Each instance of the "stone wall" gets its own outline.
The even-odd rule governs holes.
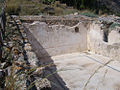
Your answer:
[[[48,56],[48,55],[51,56],[62,54],[77,52],[79,52],[86,51],[87,49],[87,30],[84,24],[83,23],[79,23],[76,25],[72,27],[63,25],[49,25],[44,22],[37,22],[39,21],[35,22],[29,25],[25,25],[29,28],[30,31],[39,43],[41,47],[38,51],[39,53],[43,53],[40,55]],[[47,52],[47,55],[46,54],[45,52]],[[33,42],[35,45],[34,41]]]
[[[108,42],[111,43],[109,44],[120,43],[120,27],[117,27],[109,33],[108,38]]]
[[[110,57],[110,58],[114,58],[115,60],[119,60],[120,56],[119,54],[120,52],[120,28],[118,27],[113,28],[112,30],[109,30],[109,24],[116,23],[118,23],[119,17],[112,16],[106,17],[101,17],[94,20],[92,20],[89,18],[78,16],[79,17],[75,16],[70,18],[66,17],[46,17],[44,18],[43,16],[40,18],[33,17],[28,20],[28,18],[22,17],[21,18],[26,21],[32,20],[32,23],[27,23],[26,26],[29,30],[26,33],[30,32],[31,33],[30,38],[32,39],[31,42],[36,49],[35,50],[38,54],[41,53],[41,54],[37,56],[41,57],[52,56],[62,54],[77,52],[87,51],[87,50],[94,53]],[[33,22],[35,18],[38,21]],[[34,41],[33,39],[34,36]]]
[[[115,29],[110,32],[108,36],[108,42],[105,42],[104,39],[104,30],[102,30],[102,24],[93,22],[92,25],[91,23],[88,31],[88,48],[90,51],[95,53],[98,54],[102,55],[107,56],[115,60],[120,60],[120,54],[119,56],[120,50],[120,34],[118,28],[117,30]]]

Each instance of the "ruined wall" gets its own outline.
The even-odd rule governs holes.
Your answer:
[[[107,30],[109,29],[109,25],[111,22],[115,22],[118,23],[119,19],[119,17],[109,16],[111,17],[102,17],[96,20],[92,20],[85,17],[78,17],[80,16],[71,18],[61,17],[54,17],[56,18],[50,17],[44,17],[30,19],[32,22],[28,22],[26,21],[28,24],[25,26],[29,29],[26,33],[30,32],[29,33],[28,37],[32,39],[30,40],[35,49],[35,53],[36,51],[38,55],[40,52],[41,54],[37,56],[41,57],[52,56],[62,54],[78,52],[86,51],[87,50],[94,53],[110,57],[110,58],[114,58],[115,60],[119,60],[120,56],[119,54],[120,52],[120,28],[118,27],[116,27],[108,32],[110,34],[106,34]],[[102,22],[106,22],[106,21],[108,22],[107,27],[106,25],[106,24]],[[103,26],[106,26],[106,28],[103,29]],[[38,21],[33,22],[34,21],[34,19]],[[24,17],[23,21],[25,19]],[[29,21],[28,18],[27,20]]]
[[[85,26],[84,27],[83,23],[79,23],[76,25],[72,27],[63,25],[48,25],[44,22],[37,22],[39,21],[35,22],[29,25],[29,27],[28,27],[30,31],[42,47],[42,49],[38,51],[40,52],[38,53],[42,53],[45,56],[46,53],[43,52],[47,52],[49,56],[52,56],[62,54],[68,53],[79,52],[86,51],[87,49],[87,30]],[[34,44],[34,41],[33,42]]]
[[[92,25],[91,23],[88,31],[88,48],[90,51],[95,53],[98,54],[102,55],[107,56],[115,60],[120,60],[120,54],[119,56],[120,50],[120,35],[119,30],[112,30],[108,35],[108,42],[105,42],[104,39],[104,32],[101,27],[102,27],[102,24],[97,23],[93,22]]]
[[[109,44],[120,43],[120,27],[117,27],[109,33],[108,38],[108,42],[111,43]]]

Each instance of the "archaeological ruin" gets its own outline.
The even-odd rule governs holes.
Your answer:
[[[45,73],[53,73],[57,71],[58,70],[57,74],[49,77],[50,81],[55,83],[59,86],[51,87],[55,90],[68,90],[66,89],[75,90],[96,90],[94,89],[103,90],[108,90],[107,87],[110,90],[119,90],[120,86],[120,80],[118,79],[120,74],[120,59],[120,54],[119,56],[120,50],[120,32],[119,21],[119,17],[114,16],[110,16],[106,17],[102,16],[98,18],[92,19],[84,16],[78,15],[76,16],[71,15],[67,16],[24,16],[18,17],[24,21],[23,25],[25,29],[28,39],[31,44],[33,49],[41,63],[43,65],[52,63],[56,66],[52,66],[48,68],[47,68]]]

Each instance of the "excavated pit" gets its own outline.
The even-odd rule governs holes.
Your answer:
[[[41,19],[33,22],[29,21],[24,24],[25,26],[25,30],[27,34],[29,41],[31,44],[34,50],[40,61],[41,65],[49,64],[53,64],[51,66],[46,68],[45,71],[45,76],[50,75],[48,78],[50,80],[51,84],[53,90],[69,90],[67,89],[74,90],[119,90],[120,88],[120,78],[119,80],[120,72],[120,54],[119,56],[120,50],[120,32],[119,34],[120,28],[118,28],[118,27],[111,31],[105,36],[104,30],[102,29],[102,25],[101,23],[97,23],[94,21],[87,21],[79,18],[75,21],[71,20],[64,21],[66,20],[59,21],[59,20],[46,20],[39,18]]]

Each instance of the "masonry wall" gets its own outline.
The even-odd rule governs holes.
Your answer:
[[[69,53],[78,52],[86,51],[87,49],[87,30],[83,23],[79,23],[76,25],[72,27],[63,25],[48,25],[44,22],[35,22],[29,25],[29,29],[30,31],[39,43],[41,47],[41,50],[40,48],[39,53],[42,53],[42,55],[46,56],[51,56],[63,54]],[[33,39],[33,42],[31,43],[35,44]],[[43,52],[47,52],[47,54],[45,53]]]
[[[120,43],[120,27],[117,27],[109,33],[108,38],[108,43],[112,44],[116,43]]]
[[[102,29],[101,28],[101,24],[92,23],[92,25],[91,23],[88,31],[88,48],[91,52],[105,56],[110,57],[112,59],[116,60],[120,60],[120,54],[119,56],[120,50],[120,42],[119,38],[120,40],[120,35],[119,30],[113,30],[109,33],[108,38],[108,42],[105,42],[104,39],[104,34]]]

